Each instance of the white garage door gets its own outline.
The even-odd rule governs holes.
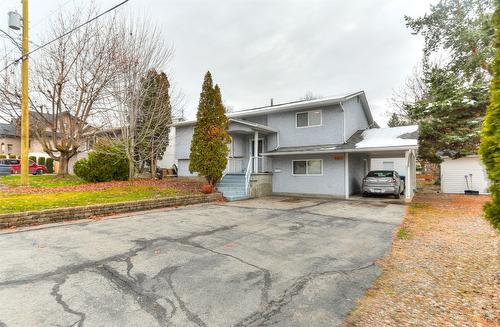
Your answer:
[[[467,186],[465,176],[467,176],[469,180],[469,188],[483,194],[489,192],[487,191],[489,184],[485,169],[480,160],[479,157],[464,157],[466,158],[454,159],[456,160],[448,159],[441,164],[441,189],[443,193],[459,193],[463,194]],[[472,174],[472,184],[470,177]]]
[[[406,169],[405,158],[372,158],[371,161],[370,169],[373,170],[395,170],[399,173],[398,174],[402,176],[406,176],[407,172]]]

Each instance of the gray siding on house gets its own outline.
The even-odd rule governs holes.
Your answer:
[[[255,116],[251,116],[242,118],[240,119],[256,123],[267,126],[268,124],[268,119],[267,115],[259,115]]]
[[[287,193],[325,195],[339,197],[344,197],[344,160],[335,160],[331,154],[323,154],[321,155],[279,156],[273,157],[273,193]],[[292,173],[292,161],[303,159],[323,159],[323,176],[294,176]]]
[[[238,134],[234,134],[236,135],[232,135],[232,141],[230,155],[232,157],[247,157],[248,155],[248,138],[244,135]]]
[[[189,172],[189,164],[190,160],[188,159],[179,159],[178,162],[178,176],[198,176],[198,174],[197,173],[193,173],[193,174]]]
[[[345,130],[346,128],[345,134],[346,140],[356,132],[356,131],[361,130],[368,128],[368,122],[364,111],[361,103],[358,96],[354,98],[347,101],[342,104],[344,108],[345,112]]]
[[[301,128],[296,128],[296,113],[306,111],[304,110],[299,110],[291,112],[274,113],[268,115],[268,125],[280,131],[279,142],[280,147],[295,146],[317,145],[326,144],[339,144],[343,143],[343,115],[340,105],[322,108],[322,125],[320,126]]]
[[[175,158],[179,160],[182,159],[189,159],[190,155],[190,151],[191,143],[194,132],[194,125],[189,126],[178,126],[174,128],[176,128],[175,135]]]
[[[274,133],[267,136],[267,142],[266,151],[271,151],[276,149],[278,145],[277,141],[278,135],[278,133]]]

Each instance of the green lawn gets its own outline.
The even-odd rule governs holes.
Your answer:
[[[36,188],[48,188],[66,186],[77,185],[87,183],[76,176],[72,175],[62,178],[55,175],[29,175],[29,186]],[[20,175],[12,175],[8,176],[4,176],[0,177],[0,184],[6,185],[11,187],[20,186]]]
[[[63,207],[68,207],[120,202],[165,197],[185,194],[187,192],[170,188],[161,188],[153,186],[145,186],[131,185],[129,186],[113,187],[102,190],[58,192],[33,194],[18,194],[0,193],[0,213],[6,213],[28,211],[32,211]]]

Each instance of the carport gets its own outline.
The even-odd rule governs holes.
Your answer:
[[[410,200],[416,191],[416,152],[418,148],[418,125],[390,128],[376,128],[356,131],[344,144],[291,147],[285,147],[261,154],[271,157],[273,163],[272,190],[273,194],[279,195],[332,197],[349,199],[351,195],[361,194],[362,180],[371,169],[382,169],[378,167],[372,167],[373,160],[392,162],[393,166],[384,169],[396,170],[405,180],[405,199]],[[305,175],[297,175],[292,171],[293,161],[315,161],[317,165],[317,171],[309,174],[307,170]],[[397,162],[397,166],[393,163]]]
[[[373,169],[384,169],[381,167],[372,167],[372,159],[385,159],[393,161],[401,158],[399,167],[385,168],[397,170],[399,174],[405,178],[405,199],[410,200],[416,191],[416,152],[418,148],[418,125],[407,126],[388,128],[369,129],[355,133],[342,147],[345,152],[345,196],[346,200],[352,195],[361,193],[362,181],[368,172]]]
[[[377,168],[372,168],[372,159],[388,159],[392,160],[400,158],[404,165],[404,172],[398,171],[400,175],[405,177],[405,198],[410,200],[416,191],[416,147],[407,147],[389,148],[376,148],[368,150],[360,149],[354,149],[345,153],[345,196],[347,200],[352,195],[361,194],[362,180],[369,171]]]

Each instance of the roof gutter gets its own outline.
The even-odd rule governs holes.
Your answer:
[[[318,108],[338,104],[346,101],[357,96],[363,95],[365,103],[367,104],[366,97],[364,91],[358,91],[339,97],[319,99],[308,101],[301,101],[290,103],[279,104],[268,107],[264,107],[255,109],[243,110],[239,112],[235,112],[227,114],[227,118],[232,118],[247,117],[264,114],[268,114],[280,112],[293,111],[297,109],[303,110]],[[197,120],[191,120],[189,121],[178,122],[171,125],[171,126],[176,127],[193,125]]]
[[[396,151],[405,151],[414,149],[418,149],[417,145],[413,146],[404,146],[382,147],[365,148],[345,149],[332,149],[324,150],[302,151],[275,152],[262,153],[263,156],[271,156],[288,155],[292,155],[317,154],[340,153],[352,153],[373,152]]]

